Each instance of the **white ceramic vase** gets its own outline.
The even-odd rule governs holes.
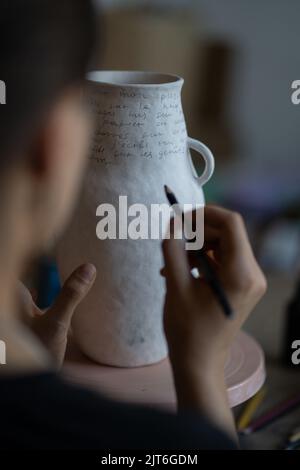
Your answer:
[[[184,80],[175,76],[144,72],[99,71],[89,74],[87,82],[87,98],[96,121],[92,147],[82,193],[71,224],[59,244],[57,255],[59,269],[63,281],[80,263],[91,262],[97,266],[98,274],[94,287],[75,313],[72,325],[74,337],[83,352],[97,362],[114,366],[131,367],[155,363],[167,356],[167,349],[163,331],[162,319],[164,292],[164,281],[159,272],[163,264],[159,239],[126,239],[126,228],[132,218],[124,219],[126,213],[119,214],[120,196],[127,197],[128,209],[134,204],[142,204],[150,210],[150,205],[166,203],[163,185],[168,184],[182,204],[204,205],[203,186],[213,174],[214,162],[212,154],[204,144],[188,137],[181,102],[181,90]],[[121,230],[115,239],[100,240],[96,231],[104,209],[109,207],[100,204],[109,204],[116,209],[117,228]],[[191,164],[190,147],[200,152],[205,161],[205,171],[198,178]],[[155,218],[148,223],[159,224]],[[114,219],[111,215],[109,220],[113,223]]]

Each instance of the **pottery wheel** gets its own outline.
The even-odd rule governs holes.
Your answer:
[[[73,343],[68,349],[65,365],[63,369],[63,374],[67,380],[96,390],[113,399],[133,403],[172,409],[176,409],[176,401],[170,363],[168,358],[157,364],[144,367],[130,368],[121,368],[105,366],[94,363],[81,354]],[[263,385],[265,378],[264,354],[261,348],[255,340],[244,332],[240,332],[232,346],[225,368],[225,375],[230,405],[232,407],[236,406],[252,397]]]

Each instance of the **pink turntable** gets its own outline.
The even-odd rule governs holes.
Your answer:
[[[94,363],[82,355],[73,343],[68,350],[66,361],[63,370],[63,374],[69,381],[97,390],[108,397],[121,401],[176,410],[176,399],[170,363],[168,358],[156,364],[144,367],[122,368],[105,366]],[[256,341],[244,332],[240,332],[233,345],[225,367],[225,375],[230,405],[232,407],[239,405],[253,396],[263,385],[265,377],[264,353]]]

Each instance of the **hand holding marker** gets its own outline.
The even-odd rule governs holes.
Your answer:
[[[208,257],[202,249],[194,251],[198,260],[205,279],[210,286],[223,310],[226,317],[231,318],[235,315],[230,305],[225,293],[215,272],[210,262]],[[179,207],[179,204],[174,194],[166,184],[164,187],[165,191],[169,204],[173,207],[175,212],[177,216],[182,217],[184,216]]]

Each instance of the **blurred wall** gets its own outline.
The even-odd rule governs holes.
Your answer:
[[[285,159],[294,160],[299,159],[300,145],[300,106],[292,106],[290,98],[291,93],[290,88],[292,80],[300,79],[300,55],[299,51],[300,35],[300,0],[295,0],[200,0],[192,2],[199,13],[205,17],[206,34],[215,37],[221,37],[232,42],[239,47],[239,57],[233,79],[234,88],[232,94],[231,111],[233,119],[241,133],[241,141],[243,152],[246,156],[257,159]]]

